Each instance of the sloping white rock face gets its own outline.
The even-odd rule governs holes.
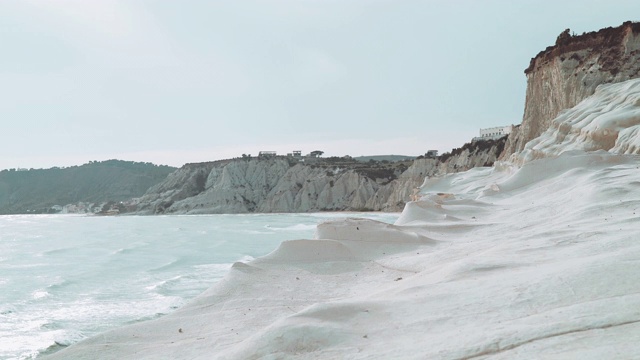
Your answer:
[[[178,214],[271,212],[303,212],[348,210],[355,211],[400,211],[422,183],[426,177],[452,172],[464,171],[474,167],[494,163],[500,152],[500,143],[492,143],[484,147],[478,145],[463,150],[443,162],[433,159],[419,159],[393,180],[372,178],[364,172],[338,167],[314,166],[299,164],[291,166],[286,159],[252,160],[233,160],[211,163],[187,165],[173,173],[162,183],[152,188],[139,200],[139,212],[145,214],[171,213]]]
[[[560,42],[537,55],[527,70],[527,85],[525,107],[522,123],[509,137],[503,157],[507,157],[516,152],[522,151],[526,143],[542,134],[549,127],[552,120],[557,117],[562,110],[569,109],[593,94],[598,86],[602,84],[622,82],[640,76],[640,24],[625,24],[618,28],[604,29],[595,33],[574,37],[566,44]]]
[[[186,213],[241,213],[253,211],[258,205],[277,184],[290,167],[286,160],[270,160],[262,161],[254,160],[252,161],[233,161],[220,167],[214,167],[208,175],[204,191],[194,196],[175,203],[169,208],[169,212]]]
[[[614,153],[631,154],[640,154],[640,79],[632,79],[621,83],[600,85],[594,94],[571,109],[563,111],[557,118],[552,121],[550,127],[539,137],[529,142],[521,153],[512,156],[512,161],[521,163],[544,157],[558,155],[562,152],[574,150],[591,151],[602,150]]]
[[[211,162],[204,164],[198,164],[198,166],[190,165],[186,165],[172,173],[162,182],[150,188],[139,200],[139,211],[146,213],[162,213],[175,202],[197,195],[204,190],[206,181],[209,173],[214,166]]]
[[[303,212],[325,210],[364,209],[366,200],[374,194],[377,187],[374,181],[353,171],[347,171],[333,175],[327,175],[327,172],[333,173],[333,171],[319,168],[313,169],[307,166],[299,165],[290,170],[274,190],[263,200],[258,208],[258,212]]]
[[[190,193],[182,187],[193,188],[189,180],[181,184],[180,179],[191,180],[197,174],[183,175],[187,172],[200,174],[207,170],[193,168],[186,171],[182,169],[165,186],[158,189],[151,189],[140,201],[146,204],[141,209],[155,208],[157,214],[158,205],[171,204],[163,208],[161,212],[194,214],[199,213],[291,212],[301,212],[331,210],[364,210],[368,199],[372,197],[380,187],[375,181],[353,171],[344,171],[340,169],[329,169],[298,164],[292,167],[286,159],[254,160],[246,161],[232,161],[213,166],[205,177],[205,181],[201,191],[186,197],[177,197],[176,194]]]

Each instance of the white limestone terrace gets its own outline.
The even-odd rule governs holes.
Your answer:
[[[224,279],[182,309],[162,318],[117,329],[79,343],[46,358],[51,359],[427,359],[565,359],[640,358],[640,242],[636,233],[640,223],[640,162],[637,135],[640,83],[635,80],[602,87],[593,95],[558,117],[551,129],[532,142],[514,161],[425,180],[419,201],[409,202],[395,226],[362,219],[335,220],[318,225],[316,240],[288,240],[270,255],[245,263],[236,263]]]
[[[601,85],[597,88],[594,95],[584,100],[574,107],[561,112],[551,123],[550,127],[539,137],[526,144],[523,151],[511,156],[511,160],[520,163],[543,157],[552,156],[571,150],[595,151],[599,150],[610,151],[611,153],[640,154],[640,97],[640,79],[632,79],[621,83]]]

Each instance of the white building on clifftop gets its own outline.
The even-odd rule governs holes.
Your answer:
[[[481,140],[494,140],[510,134],[513,130],[514,126],[512,124],[507,126],[503,126],[495,127],[480,129],[480,136],[473,139],[474,141]]]

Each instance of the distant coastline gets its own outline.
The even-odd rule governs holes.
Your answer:
[[[256,156],[245,154],[238,158],[186,164],[179,169],[167,166],[118,160],[95,161],[79,166],[44,169],[11,169],[0,171],[0,214],[41,214],[64,213],[108,215],[134,214],[143,215],[175,213],[180,214],[276,212],[353,211],[400,211],[426,176],[466,170],[472,167],[492,165],[504,146],[504,138],[476,140],[442,155],[432,149],[419,156],[393,155],[378,155],[355,157],[322,157],[323,151],[315,150],[306,155],[297,150],[284,155],[266,151]],[[234,177],[225,183],[213,184],[213,179],[220,175],[219,171],[234,171]],[[222,195],[223,199],[210,199]],[[173,205],[179,202],[181,207]]]

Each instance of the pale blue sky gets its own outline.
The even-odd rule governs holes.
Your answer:
[[[639,21],[640,1],[592,0],[547,1],[273,0],[253,1],[231,0],[210,1],[178,0],[1,0],[0,5],[0,112],[3,128],[0,144],[0,169],[17,167],[32,168],[77,165],[93,160],[120,159],[175,165],[226,158],[264,150],[309,152],[319,148],[328,156],[386,154],[420,155],[430,149],[445,151],[463,144],[478,133],[478,128],[521,123],[527,78],[523,72],[532,57],[551,44],[566,27],[577,33],[618,25],[627,20]]]

